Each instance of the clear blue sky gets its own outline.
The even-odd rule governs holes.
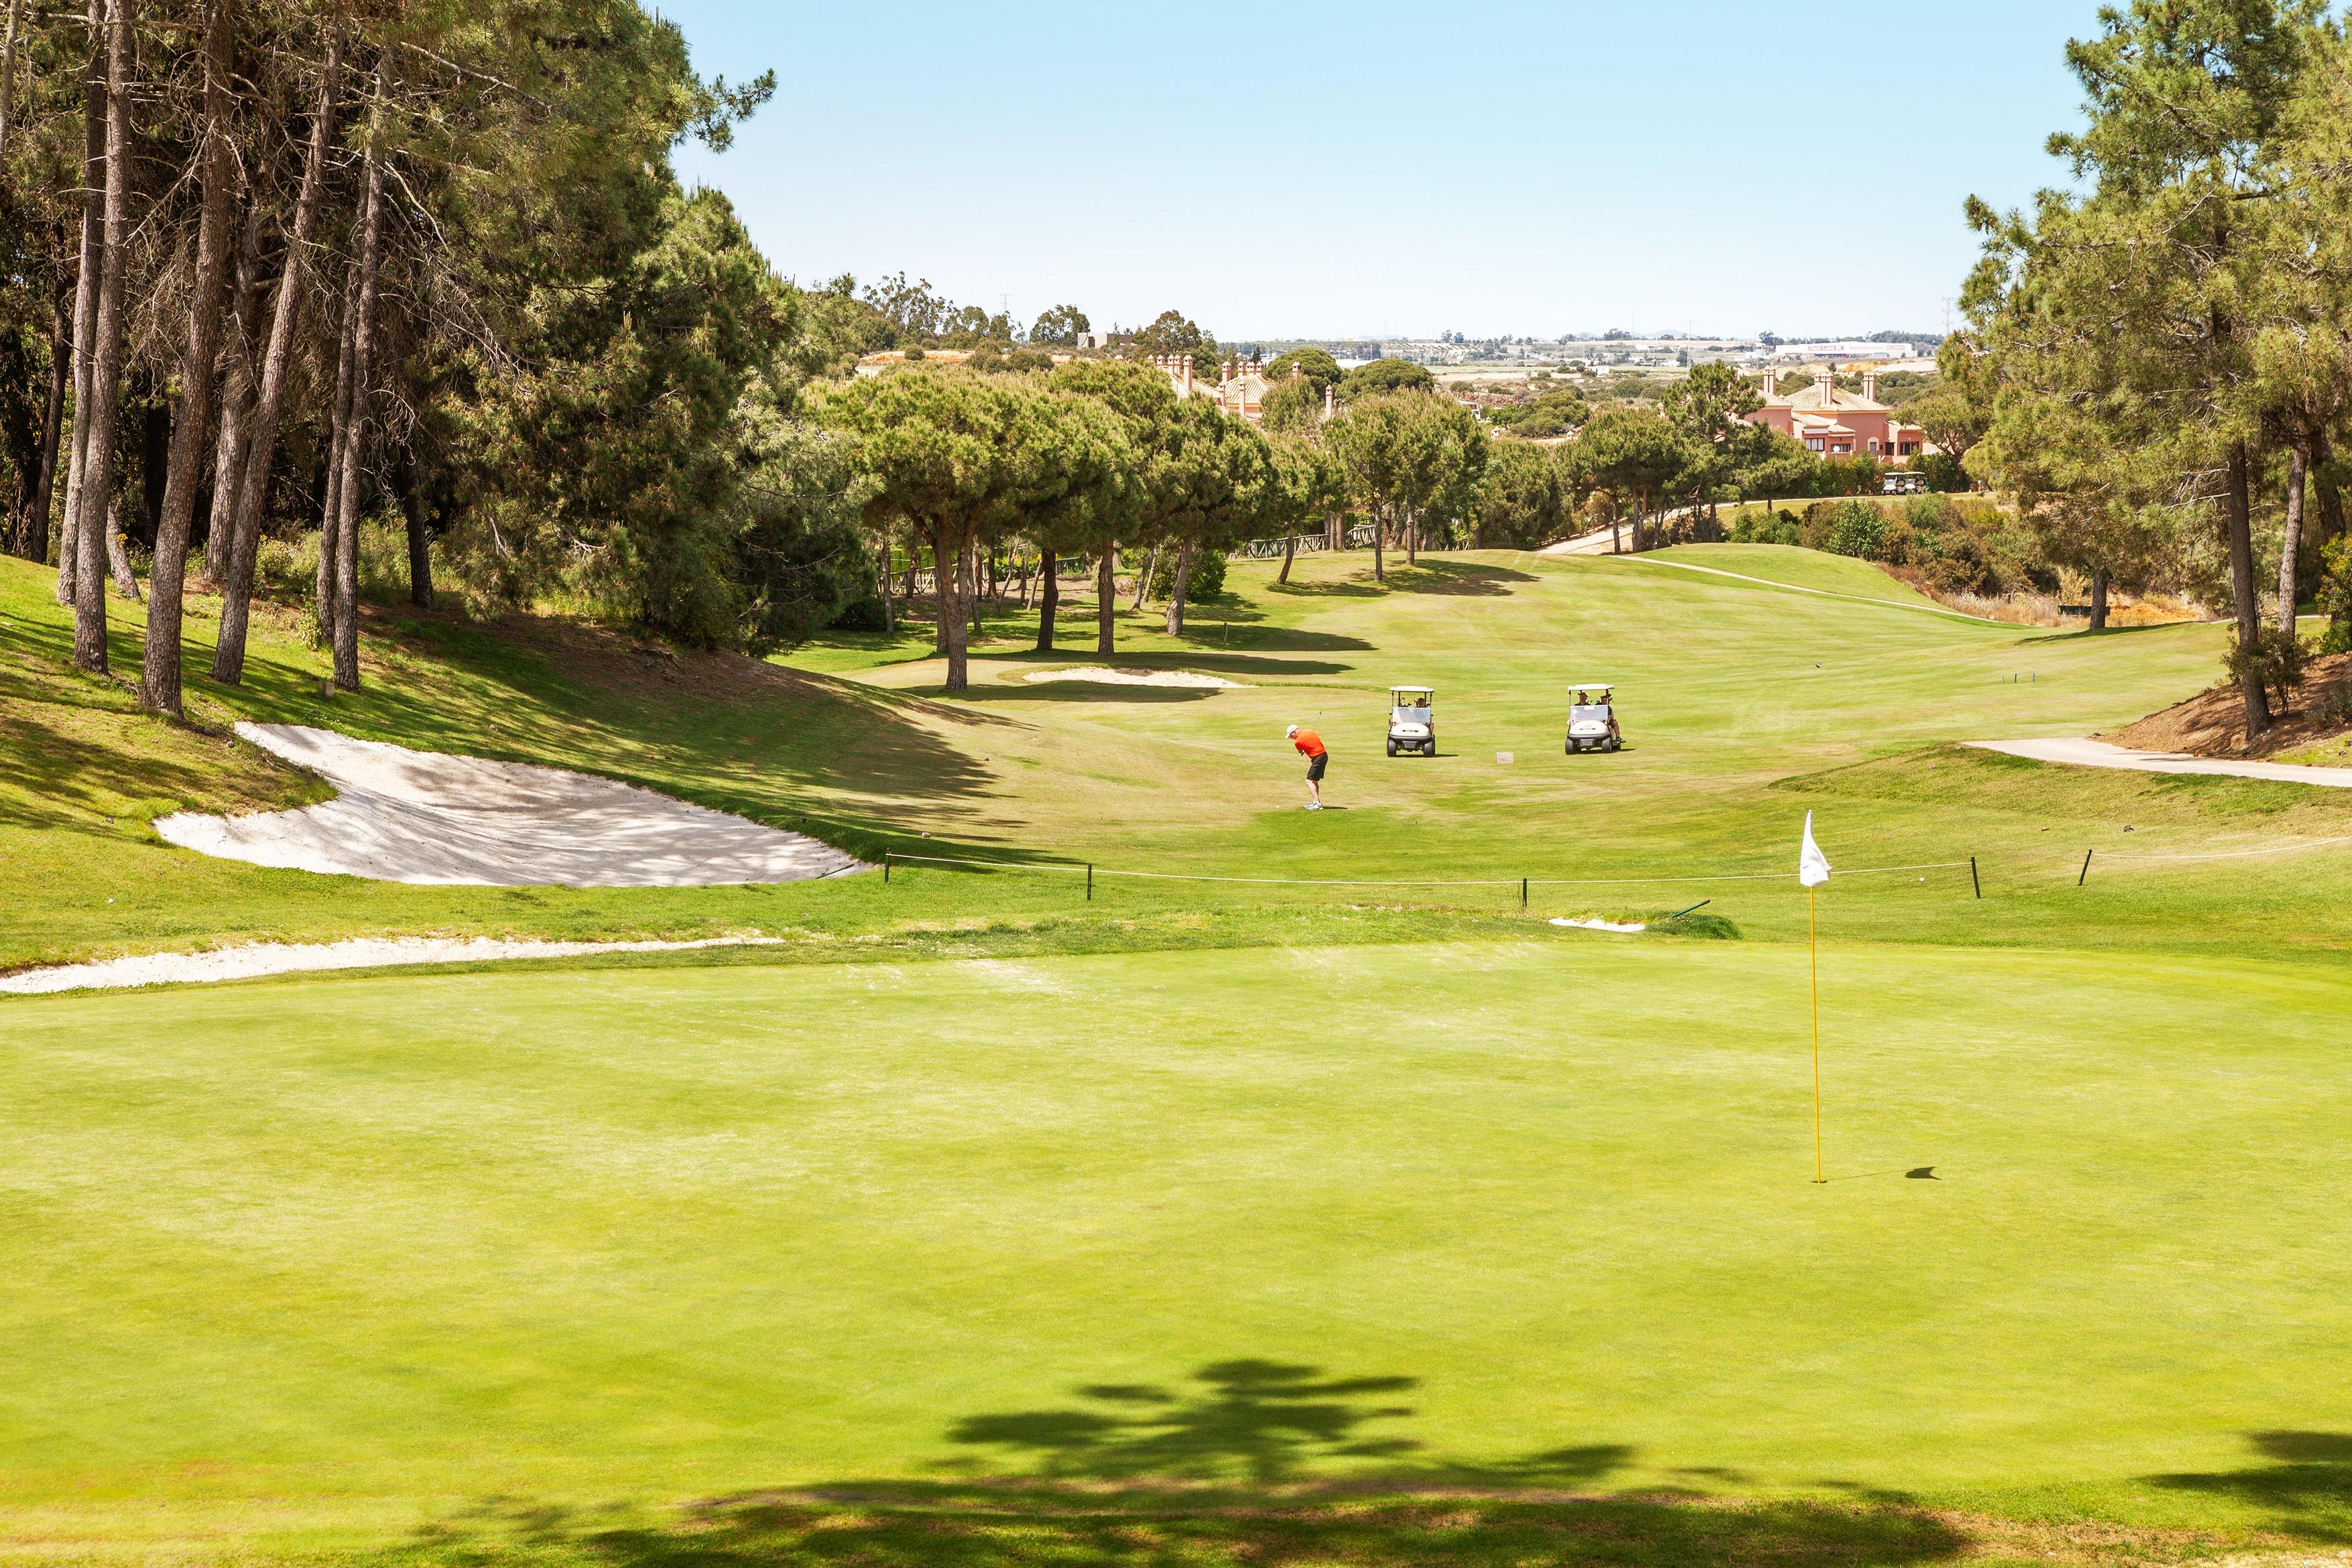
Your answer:
[[[1454,5],[1316,0],[951,4],[887,0],[827,5],[667,0],[702,73],[738,79],[773,67],[780,91],[724,157],[682,149],[681,172],[729,192],[777,268],[805,280],[907,270],[963,302],[1009,304],[1021,319],[1067,300],[1105,328],[1179,308],[1225,341],[1282,336],[1691,329],[1741,334],[1938,330],[1974,252],[1960,210],[1971,192],[2008,206],[2063,177],[2042,143],[2078,111],[2061,47],[2093,28],[2096,0],[1974,0],[1965,7],[1825,9],[1742,0],[1478,0]]]

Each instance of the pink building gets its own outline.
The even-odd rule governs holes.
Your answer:
[[[1780,396],[1777,371],[1764,371],[1763,406],[1748,417],[1754,423],[1766,424],[1801,442],[1812,453],[1826,457],[1872,456],[1885,464],[1909,461],[1930,449],[1922,428],[1902,423],[1893,409],[1877,400],[1877,369],[1863,371],[1863,392],[1858,395],[1836,389],[1832,371],[1817,371],[1810,387],[1786,397]]]

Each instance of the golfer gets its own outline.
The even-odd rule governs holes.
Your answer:
[[[1298,752],[1309,758],[1306,777],[1310,798],[1305,808],[1310,811],[1323,809],[1318,787],[1327,770],[1328,756],[1327,747],[1315,732],[1294,724],[1287,727],[1286,734]]]

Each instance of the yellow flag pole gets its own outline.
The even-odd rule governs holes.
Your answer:
[[[1808,887],[1809,930],[1811,956],[1811,1002],[1813,1052],[1813,1102],[1816,1139],[1816,1185],[1825,1185],[1822,1158],[1821,1082],[1821,1051],[1820,1047],[1817,888]]]

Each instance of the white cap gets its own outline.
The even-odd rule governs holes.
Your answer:
[[[1286,738],[1294,738],[1298,732],[1299,726],[1295,724],[1288,726],[1286,731]]]

